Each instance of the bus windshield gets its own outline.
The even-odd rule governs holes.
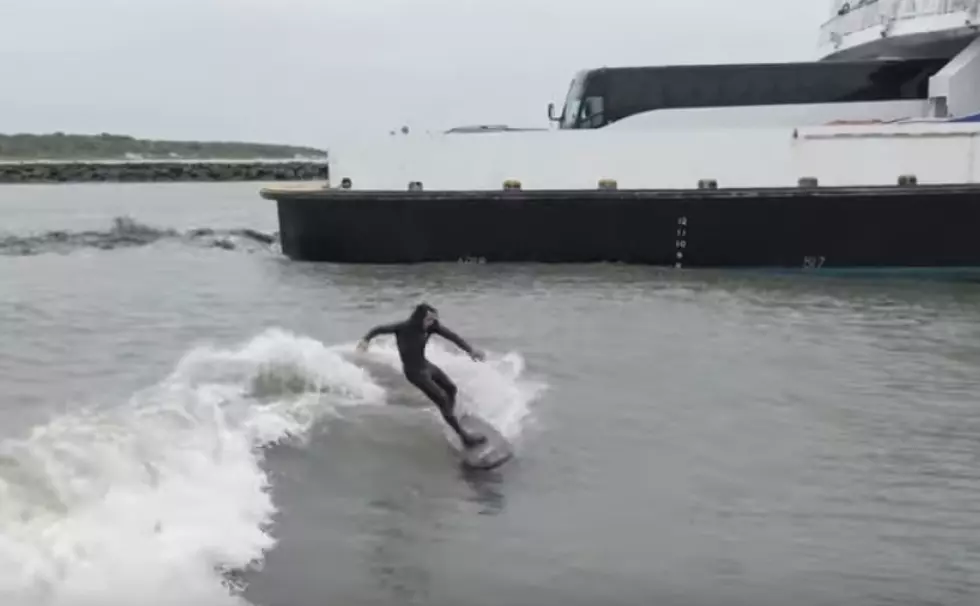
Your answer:
[[[582,97],[584,90],[587,71],[580,71],[574,78],[570,84],[561,116],[560,128],[574,128],[577,123],[581,107]]]

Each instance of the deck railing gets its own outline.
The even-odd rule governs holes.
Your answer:
[[[842,14],[836,14],[820,27],[818,46],[837,43],[845,36],[873,27],[903,20],[931,16],[967,12],[972,18],[976,18],[980,7],[980,0],[852,0],[836,2],[836,12],[846,5],[850,10]]]

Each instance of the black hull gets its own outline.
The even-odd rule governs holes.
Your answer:
[[[396,264],[451,261],[580,263],[617,262],[677,267],[728,268],[963,268],[980,266],[980,185],[690,190],[501,191],[497,192],[263,191],[263,196],[277,201],[283,253],[293,260],[345,263]]]

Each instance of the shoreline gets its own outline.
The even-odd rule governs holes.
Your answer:
[[[321,159],[191,160],[37,160],[0,160],[0,184],[96,183],[101,182],[236,182],[297,181],[327,181],[329,174],[328,159]]]

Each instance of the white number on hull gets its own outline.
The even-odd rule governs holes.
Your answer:
[[[822,267],[825,263],[826,257],[822,256],[805,256],[803,259],[803,269],[818,269]]]
[[[675,268],[682,268],[684,255],[683,250],[686,249],[687,241],[686,242],[688,220],[686,216],[682,216],[677,219],[677,225],[675,245],[675,255],[676,259],[675,264]]]

